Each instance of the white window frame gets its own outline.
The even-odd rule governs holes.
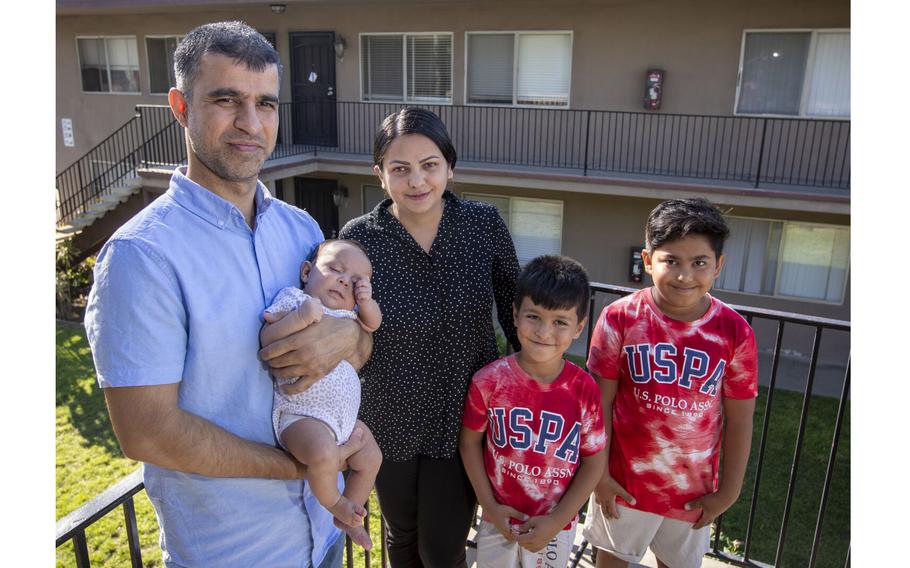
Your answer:
[[[79,72],[79,81],[82,94],[91,95],[104,95],[131,96],[142,95],[141,74],[140,70],[140,77],[139,90],[134,92],[130,91],[85,91],[83,87],[81,56],[79,49],[79,39],[132,39],[136,42],[137,58],[141,68],[141,57],[138,57],[139,44],[135,35],[80,35],[75,37],[76,59],[76,65]],[[108,81],[108,85],[111,86],[110,69],[109,62],[107,66]],[[105,51],[106,49],[106,41],[105,43]]]
[[[510,216],[513,209],[511,205],[511,201],[518,200],[542,202],[559,205],[560,219],[560,227],[558,245],[556,254],[562,255],[562,247],[565,228],[565,202],[562,200],[541,198],[477,192],[477,191],[461,191],[461,197],[465,199],[479,201],[474,197],[493,197],[502,199],[506,199],[510,201]],[[511,219],[509,219],[506,224],[510,234],[512,236]]]
[[[852,264],[852,255],[847,264],[843,288],[840,292],[840,301],[832,301],[816,298],[779,294],[777,291],[779,287],[781,274],[780,268],[782,253],[786,243],[785,236],[785,226],[788,224],[849,230],[852,238],[852,231],[851,226],[826,223],[812,222],[761,217],[741,216],[729,216],[733,218],[754,221],[762,221],[772,223],[779,223],[783,224],[780,246],[778,253],[778,265],[775,273],[774,292],[768,294],[730,289],[713,286],[713,290],[727,293],[764,298],[771,298],[816,304],[836,306],[842,306],[846,300],[846,293],[850,280],[850,271]],[[766,258],[768,251],[766,242],[765,251]]]
[[[574,30],[503,30],[501,31],[466,31],[464,42],[464,61],[463,98],[465,106],[508,108],[557,109],[566,110],[571,108],[573,75],[574,49]],[[518,44],[518,39],[520,35],[552,35],[556,34],[569,35],[569,81],[566,106],[548,105],[517,104],[518,62],[519,55]],[[469,45],[468,36],[473,35],[507,35],[514,34],[513,65],[513,81],[512,104],[470,103],[468,96],[468,53]]]
[[[808,114],[806,109],[809,91],[809,82],[815,62],[815,56],[818,34],[823,33],[851,33],[851,28],[821,28],[815,29],[807,28],[767,29],[744,29],[742,37],[736,84],[734,104],[734,115],[743,116],[777,118],[813,118],[829,120],[851,121],[852,109],[851,107],[851,116],[844,117],[830,116],[819,116]],[[803,77],[799,108],[799,113],[795,115],[766,113],[768,114],[739,112],[741,86],[747,33],[810,33],[809,49],[807,53],[807,59]]]
[[[400,103],[432,104],[437,105],[450,106],[454,105],[454,53],[455,49],[453,32],[433,31],[425,32],[362,32],[358,34],[358,56],[361,60],[358,71],[360,91],[360,102],[380,104]],[[441,99],[421,97],[409,100],[407,96],[408,77],[407,68],[407,36],[431,36],[433,35],[448,35],[450,39],[450,82],[452,90],[452,95],[446,102]],[[363,62],[362,57],[364,36],[401,36],[403,41],[402,60],[402,77],[403,99],[392,101],[365,100],[363,88]]]
[[[160,96],[162,95],[167,96],[168,92],[160,93],[152,91],[151,76],[151,66],[149,60],[148,46],[147,41],[143,41],[143,48],[145,52],[146,66],[146,76],[149,94],[155,96]],[[178,44],[186,36],[179,34],[154,34],[152,35],[145,35],[143,40],[154,39],[162,39],[175,38]]]

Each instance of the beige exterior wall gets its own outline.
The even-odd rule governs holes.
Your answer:
[[[135,104],[167,104],[165,95],[85,94],[81,89],[75,37],[83,35],[134,35],[137,39],[142,93],[148,93],[148,70],[144,39],[145,35],[182,34],[205,22],[239,18],[262,31],[275,32],[283,63],[289,64],[288,33],[292,31],[334,31],[346,39],[347,50],[336,68],[338,101],[360,101],[359,33],[367,32],[453,32],[453,103],[464,104],[465,31],[570,30],[573,34],[572,76],[570,109],[640,111],[646,70],[654,66],[667,70],[661,113],[732,114],[743,29],[818,28],[850,28],[849,0],[771,0],[756,2],[716,0],[686,1],[610,1],[598,2],[510,2],[396,3],[392,2],[290,3],[284,15],[273,15],[266,6],[227,6],[216,9],[162,8],[135,15],[119,14],[62,15],[57,18],[57,171],[70,164],[131,117]],[[73,119],[76,148],[64,148],[59,121],[64,117]],[[291,99],[286,72],[281,100]]]
[[[628,280],[630,247],[643,247],[644,239],[644,224],[651,209],[659,203],[659,199],[587,194],[583,193],[460,183],[456,174],[456,182],[452,188],[458,193],[476,193],[515,197],[526,197],[563,201],[562,253],[577,259],[586,267],[592,280],[608,284],[632,287],[648,285],[647,277],[643,284],[637,285]],[[717,291],[718,297],[730,303],[850,321],[850,286],[848,281],[844,304],[837,304],[723,291]],[[734,216],[849,226],[849,215],[807,212],[793,210],[785,211],[731,205],[718,196],[711,199]],[[377,185],[376,178],[366,175],[319,173],[311,177],[333,178],[349,189],[349,196],[338,212],[341,225],[363,213],[362,189],[364,185]],[[286,195],[287,200],[292,201],[292,196]],[[285,185],[291,188],[292,182]]]

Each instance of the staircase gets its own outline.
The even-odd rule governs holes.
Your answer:
[[[173,166],[184,162],[185,156],[179,124],[174,120],[167,106],[140,105],[136,107],[136,114],[122,126],[76,161],[57,175],[56,181],[57,201],[57,240],[69,238],[81,232],[141,190],[143,184],[140,170],[152,166]]]

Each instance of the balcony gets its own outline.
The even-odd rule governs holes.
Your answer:
[[[850,202],[850,121],[671,114],[658,113],[443,105],[420,105],[437,113],[446,124],[459,155],[459,170],[492,175],[636,186],[711,188],[739,194],[759,194]],[[88,224],[136,189],[134,181],[143,168],[171,168],[186,161],[183,133],[166,106],[138,106],[135,118],[57,176],[59,226]],[[278,143],[263,171],[275,176],[307,162],[318,161],[330,170],[333,164],[370,166],[374,133],[384,117],[405,105],[400,103],[302,102],[281,104]]]

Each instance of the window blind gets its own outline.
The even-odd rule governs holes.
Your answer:
[[[129,38],[106,38],[107,54],[109,66],[112,92],[139,92],[139,65],[137,48],[135,39]]]
[[[149,69],[150,92],[159,94],[167,93],[170,88],[176,85],[174,70],[174,55],[179,37],[164,37],[162,38],[146,38],[146,50]]]
[[[451,100],[452,95],[451,44],[451,35],[407,35],[407,66],[408,100],[419,101],[444,101]]]
[[[571,43],[569,34],[522,34],[518,35],[519,46],[517,92],[517,104],[527,104],[553,106],[564,106],[568,104],[571,60]]]
[[[362,39],[362,77],[363,101],[399,101],[404,99],[403,68],[403,51],[404,47],[403,36],[397,35],[364,35]]]
[[[804,75],[811,36],[810,32],[785,32],[781,33],[747,33],[745,42],[738,111],[744,113],[794,115],[799,115]]]
[[[513,104],[514,48],[514,34],[473,34],[468,36],[468,103]]]
[[[807,106],[807,114],[811,116],[834,117],[850,117],[850,32],[818,32],[811,75]]]

